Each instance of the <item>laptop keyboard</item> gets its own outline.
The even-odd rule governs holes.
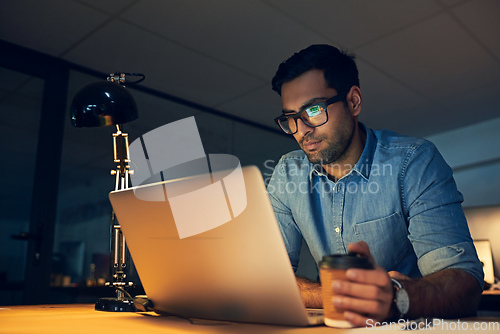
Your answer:
[[[324,314],[324,310],[322,309],[307,309],[307,312],[308,316],[323,316]]]

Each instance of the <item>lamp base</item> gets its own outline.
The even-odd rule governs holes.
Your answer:
[[[132,299],[121,299],[109,297],[104,297],[106,298],[101,298],[96,302],[95,306],[95,310],[101,311],[116,312],[136,312],[137,310]]]

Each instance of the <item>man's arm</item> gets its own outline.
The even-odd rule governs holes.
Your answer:
[[[403,285],[409,296],[410,308],[406,318],[430,317],[443,318],[455,318],[474,315],[480,298],[481,290],[477,280],[473,275],[458,269],[446,269],[416,280],[410,279],[396,272],[387,273],[382,268],[377,266],[375,270],[349,269],[346,273],[347,281],[335,281],[331,287],[337,295],[332,301],[336,307],[343,309],[346,319],[357,326],[366,326],[368,318],[378,321],[383,321],[397,315],[393,306],[393,294],[390,276],[397,278]],[[348,246],[349,251],[363,254],[371,257],[367,243],[359,242]]]
[[[410,318],[425,317],[450,318],[456,318],[475,315],[479,303],[482,290],[478,283],[477,279],[471,274],[465,271],[458,269],[446,269],[416,280],[400,280],[405,289],[408,293],[410,300],[410,308],[407,316]]]
[[[300,290],[301,296],[305,305],[305,307],[310,308],[323,308],[321,289],[321,285],[317,282],[313,282],[305,278],[300,277],[296,277],[298,286]]]
[[[283,188],[282,184],[286,184],[288,181],[283,179],[287,173],[282,163],[283,159],[283,156],[278,163],[267,186],[268,195],[276,217],[278,224],[293,270],[297,270],[302,243],[303,238],[300,230],[296,225],[290,206],[287,192]]]

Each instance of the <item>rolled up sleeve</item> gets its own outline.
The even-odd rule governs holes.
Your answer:
[[[483,283],[483,270],[478,264],[475,248],[470,242],[464,242],[446,246],[432,250],[421,257],[418,262],[419,268],[422,273],[426,275],[445,269],[451,269],[451,268],[464,270],[472,274],[479,282],[482,287]]]
[[[482,288],[484,281],[484,274],[473,243],[468,226],[461,204],[463,197],[457,189],[451,169],[432,143],[425,141],[408,154],[408,158],[405,162],[402,189],[404,195],[409,224],[408,228],[410,240],[418,259],[418,266],[420,271],[424,276],[449,268],[461,269],[475,276]]]

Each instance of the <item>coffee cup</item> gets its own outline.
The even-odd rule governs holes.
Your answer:
[[[336,254],[323,256],[322,260],[319,264],[321,282],[322,286],[322,294],[324,313],[324,321],[327,326],[341,328],[350,328],[354,326],[346,320],[343,314],[344,310],[336,308],[333,303],[334,292],[332,286],[332,282],[335,280],[347,280],[345,274],[347,269],[352,268],[373,269],[373,266],[367,257],[354,253],[350,253],[348,254]]]

